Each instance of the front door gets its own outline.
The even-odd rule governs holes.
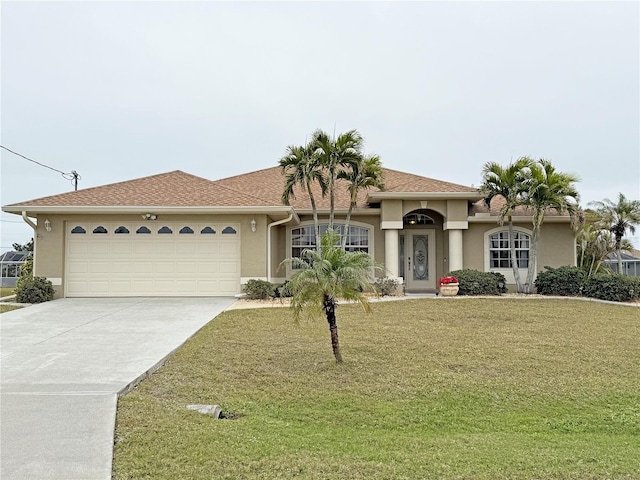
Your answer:
[[[407,292],[416,292],[432,290],[436,290],[435,249],[435,230],[405,230],[405,279]]]

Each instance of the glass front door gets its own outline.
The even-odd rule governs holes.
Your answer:
[[[405,266],[404,273],[407,291],[412,292],[428,291],[436,288],[435,257],[435,230],[414,231],[405,230]]]

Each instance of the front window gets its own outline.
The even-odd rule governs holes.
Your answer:
[[[490,265],[490,269],[506,269],[511,268],[511,254],[508,231],[500,231],[489,236],[489,243]],[[518,268],[524,269],[528,268],[529,260],[530,235],[520,232],[514,232],[515,251]]]
[[[293,228],[291,232],[291,257],[301,257],[302,253],[305,249],[313,249],[316,247],[315,232],[315,226],[313,224],[300,227]],[[357,251],[370,252],[370,248],[369,235],[370,229],[365,227],[350,225],[345,246],[345,250],[350,252]],[[344,225],[334,225],[334,230],[340,237],[340,242],[342,242],[344,235]],[[319,231],[321,236],[328,230],[328,224],[319,224]]]

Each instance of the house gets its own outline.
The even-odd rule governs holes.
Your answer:
[[[622,264],[622,273],[631,276],[640,277],[640,251],[636,250],[621,252]],[[618,273],[618,258],[617,253],[610,253],[604,261],[604,263],[613,273]]]
[[[35,275],[49,277],[59,296],[225,296],[238,294],[248,279],[264,279],[282,284],[292,271],[280,266],[283,260],[314,244],[313,223],[308,196],[298,188],[288,207],[281,202],[284,178],[278,166],[232,177],[213,181],[178,171],[6,205],[3,211],[20,215],[35,229]],[[463,268],[502,272],[510,283],[515,283],[509,265],[508,230],[497,222],[498,199],[488,209],[475,188],[384,168],[385,190],[361,191],[350,222],[347,249],[366,251],[385,267],[387,276],[401,278],[407,292],[434,292],[438,278],[451,271]],[[575,243],[568,217],[551,212],[546,216],[539,243],[538,270],[546,266],[575,265]],[[528,261],[531,230],[531,214],[523,210],[516,212],[517,257],[524,278]],[[338,181],[336,196],[336,224],[343,224],[349,203],[346,185]],[[317,194],[320,222],[327,224],[329,200]]]
[[[28,251],[9,251],[0,255],[0,287],[16,287],[17,281],[21,274],[21,267],[32,253]]]

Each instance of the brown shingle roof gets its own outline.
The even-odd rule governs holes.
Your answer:
[[[142,178],[45,197],[6,206],[11,207],[27,206],[32,207],[107,207],[111,206],[188,207],[227,206],[232,207],[269,206],[281,206],[281,196],[284,185],[284,178],[278,166],[214,181],[192,175],[178,170]],[[441,181],[388,169],[384,169],[385,181],[385,192],[426,192],[431,193],[476,192],[474,188]],[[346,182],[338,180],[336,188],[336,209],[348,209],[349,199]],[[295,188],[291,204],[294,208],[303,209],[310,208],[308,195],[299,188]],[[329,198],[321,196],[317,187],[315,194],[319,209],[329,209]],[[366,208],[367,191],[363,191],[359,194],[357,207]]]

